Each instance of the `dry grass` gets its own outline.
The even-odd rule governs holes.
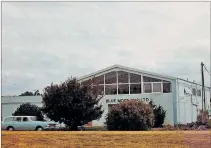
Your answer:
[[[57,148],[55,147],[63,148],[77,148],[81,147],[90,148],[143,148],[151,148],[149,147],[158,148],[189,148],[187,147],[194,148],[211,148],[211,132],[209,131],[159,131],[137,132],[117,132],[101,131],[103,132],[95,131],[90,132],[86,131],[71,132],[57,131],[46,131],[38,132],[34,131],[32,132],[28,132],[18,131],[12,132],[2,131],[2,148],[19,148]]]

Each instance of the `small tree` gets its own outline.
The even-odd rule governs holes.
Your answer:
[[[103,112],[101,109],[102,106],[98,104],[101,98],[102,97],[98,97],[98,93],[97,89],[92,88],[91,85],[80,85],[80,84],[74,77],[73,79],[69,79],[59,85],[56,85],[52,84],[44,89],[43,100],[43,111],[46,115],[49,118],[57,122],[57,121],[61,123],[63,122],[71,130],[77,130],[79,125],[80,126],[86,124],[89,122],[100,118]]]
[[[153,126],[153,122],[154,116],[152,107],[148,104],[143,103],[145,102],[133,100],[129,100],[127,101],[123,101],[116,105],[111,107],[111,109],[108,113],[107,115],[105,124],[107,125],[108,130],[145,130],[149,129]]]
[[[24,103],[20,105],[12,115],[15,116],[36,116],[38,120],[43,121],[44,119],[43,115],[41,111],[41,108],[36,105],[35,105],[28,103]]]
[[[151,107],[152,105],[154,116],[155,116],[154,127],[162,127],[163,124],[166,116],[166,110],[164,110],[162,106],[159,105],[157,108],[156,104],[155,106],[151,100],[150,103]]]

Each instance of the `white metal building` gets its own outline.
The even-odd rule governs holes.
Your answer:
[[[82,84],[87,82],[87,80],[92,79],[94,83],[98,84],[99,87],[104,95],[101,101],[103,108],[104,112],[102,118],[98,120],[92,122],[92,125],[97,126],[102,125],[105,121],[106,114],[108,113],[109,107],[120,102],[123,99],[138,99],[147,102],[151,100],[157,105],[161,105],[167,112],[165,122],[164,124],[169,124],[173,125],[179,123],[188,123],[196,121],[197,114],[198,114],[200,109],[202,109],[202,85],[192,82],[178,78],[163,75],[149,72],[141,70],[131,68],[119,65],[115,65],[104,69],[90,74],[80,78]],[[210,95],[211,91],[209,87],[205,87],[205,91],[206,109],[210,110]]]
[[[199,84],[178,78],[163,75],[140,70],[127,67],[119,65],[112,66],[79,78],[79,81],[83,84],[87,83],[88,80],[92,79],[94,85],[98,84],[99,88],[104,95],[100,102],[103,106],[104,112],[102,116],[99,120],[92,121],[92,126],[100,126],[104,124],[106,115],[110,107],[114,104],[116,104],[125,99],[138,99],[147,102],[151,100],[157,105],[161,105],[167,112],[165,122],[164,124],[169,124],[173,125],[179,123],[188,123],[196,121],[196,117],[202,107],[202,88],[201,84]],[[41,96],[27,96],[25,97],[2,97],[2,117],[10,116],[16,109],[19,105],[25,102],[29,102],[38,106],[42,106],[41,100],[42,100]],[[205,87],[205,91],[206,109],[210,110],[210,96],[211,90],[209,87]]]

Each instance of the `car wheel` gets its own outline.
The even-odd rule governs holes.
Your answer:
[[[36,131],[42,131],[44,129],[42,127],[38,127],[37,126]]]
[[[9,130],[7,131],[14,131],[14,129],[15,128],[11,127],[6,128]]]

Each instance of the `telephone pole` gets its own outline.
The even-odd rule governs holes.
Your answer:
[[[205,96],[204,83],[204,73],[203,69],[204,65],[202,61],[201,63],[201,69],[202,83],[202,111],[206,110],[205,107]]]

